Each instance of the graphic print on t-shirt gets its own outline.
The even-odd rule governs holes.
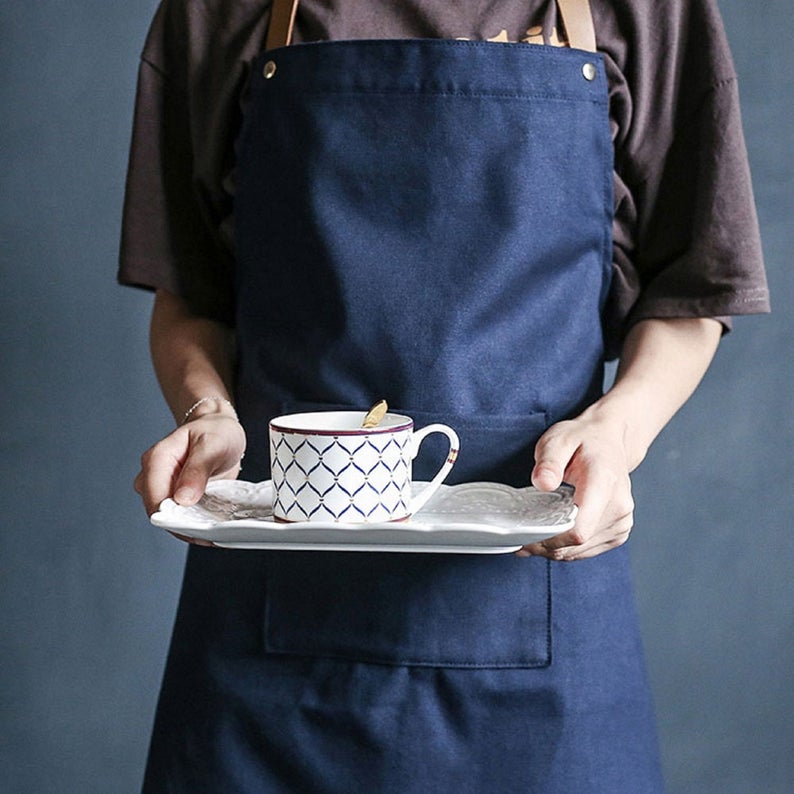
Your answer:
[[[515,42],[562,47],[566,47],[569,43],[565,38],[561,38],[556,26],[552,26],[549,33],[545,33],[542,25],[533,25],[526,30],[524,36],[520,38]],[[490,42],[505,43],[512,43],[506,28],[502,28],[498,34],[486,38],[485,40]],[[458,37],[458,40],[471,40],[466,37]]]

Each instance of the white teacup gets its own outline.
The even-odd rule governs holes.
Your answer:
[[[273,514],[277,519],[293,522],[373,523],[403,520],[418,511],[438,488],[453,466],[459,450],[459,439],[454,429],[442,424],[431,424],[415,432],[412,418],[403,415],[387,413],[376,428],[361,427],[366,413],[361,411],[324,411],[286,415],[272,419],[269,425],[272,482],[274,491]],[[446,434],[450,443],[449,454],[433,480],[415,497],[411,494],[412,463],[424,438],[435,432]]]

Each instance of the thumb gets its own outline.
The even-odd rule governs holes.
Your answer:
[[[234,477],[239,470],[239,462],[245,448],[245,435],[240,423],[227,417],[217,417],[197,420],[188,424],[189,437],[187,454],[175,481],[173,498],[177,503],[187,506],[194,504],[203,496],[208,482],[212,477],[221,476]]]
[[[531,475],[532,484],[541,491],[553,491],[561,486],[568,466],[578,447],[578,441],[571,437],[567,437],[551,428],[538,442],[535,451],[535,463]]]
[[[215,469],[215,459],[208,451],[205,446],[199,443],[191,447],[175,482],[173,498],[180,505],[189,506],[198,502],[206,490],[207,484]]]
[[[552,491],[557,489],[562,484],[564,469],[556,461],[542,460],[537,462],[532,471],[531,477],[531,481],[534,486],[540,490],[545,491]]]

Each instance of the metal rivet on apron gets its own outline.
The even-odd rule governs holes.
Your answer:
[[[592,63],[588,62],[583,65],[582,70],[583,75],[587,81],[593,81],[597,74],[596,66]]]
[[[269,79],[273,77],[276,73],[277,67],[275,62],[271,60],[266,63],[263,68],[263,75],[265,79]]]

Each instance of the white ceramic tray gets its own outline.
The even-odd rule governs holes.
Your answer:
[[[258,483],[226,480],[211,482],[204,497],[195,506],[183,507],[167,498],[151,518],[152,523],[173,533],[226,548],[247,549],[481,553],[504,553],[518,550],[521,546],[551,537],[573,527],[576,511],[572,488],[565,486],[549,494],[530,487],[514,488],[503,484],[482,482],[451,486],[442,485],[421,511],[405,522],[373,524],[309,523],[281,523],[274,520],[272,512],[272,486],[270,481]],[[417,492],[427,484],[419,482],[413,485]]]

